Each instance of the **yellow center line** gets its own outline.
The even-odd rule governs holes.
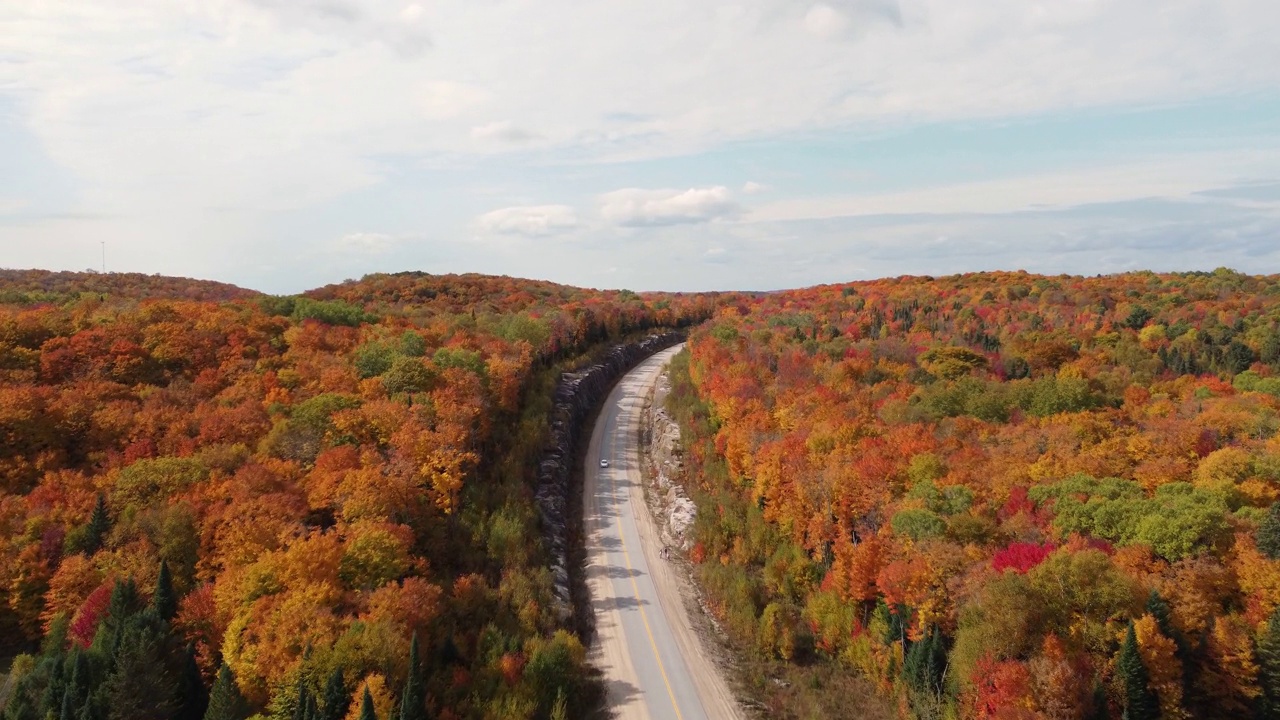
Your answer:
[[[618,535],[621,542],[624,559],[633,590],[633,594],[636,601],[649,642],[652,649],[662,678],[673,707],[677,720],[683,720],[678,704],[657,647],[656,642],[645,612],[635,576],[632,567],[621,518],[620,510],[616,520]],[[617,500],[617,488],[612,471],[608,473],[612,494]],[[609,438],[611,447],[613,447],[612,438]]]

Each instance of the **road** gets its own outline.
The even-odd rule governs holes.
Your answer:
[[[676,347],[656,354],[625,375],[609,395],[592,431],[584,474],[584,526],[587,530],[587,577],[596,619],[596,637],[591,649],[591,660],[602,672],[607,685],[610,710],[619,719],[730,720],[740,717],[735,701],[694,630],[681,594],[681,581],[674,566],[661,558],[661,547],[655,547],[657,533],[644,501],[640,466],[639,439],[642,407],[662,368],[680,348]],[[609,468],[600,467],[600,459],[609,460]]]

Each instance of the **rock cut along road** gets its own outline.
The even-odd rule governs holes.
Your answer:
[[[675,347],[653,355],[623,377],[607,398],[592,432],[584,473],[584,526],[587,530],[587,578],[596,619],[596,637],[591,649],[591,659],[604,675],[611,712],[620,719],[727,720],[741,717],[727,687],[694,630],[682,597],[680,581],[675,568],[662,558],[656,528],[645,504],[640,467],[639,434],[644,401],[666,363],[681,347]],[[602,459],[609,462],[607,469],[599,465]]]

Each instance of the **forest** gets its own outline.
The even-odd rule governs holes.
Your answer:
[[[621,340],[655,329],[687,326],[711,317],[716,297],[584,290],[549,283],[488,276],[376,275],[283,298],[216,283],[141,275],[5,271],[0,274],[0,666],[0,704],[7,720],[287,719],[558,718],[581,715],[593,701],[582,641],[558,622],[533,499],[535,463],[546,439],[552,389],[559,374]]]
[[[1175,274],[1134,273],[1094,278],[1001,273],[895,278],[732,298],[690,336],[687,352],[674,363],[670,408],[681,423],[698,514],[691,559],[717,619],[737,647],[766,663],[810,673],[819,698],[803,710],[776,696],[770,715],[841,717],[841,696],[822,679],[855,674],[868,679],[896,716],[914,718],[1280,718],[1280,293],[1280,277],[1254,277],[1223,270]],[[780,683],[760,682],[761,694],[781,696]]]

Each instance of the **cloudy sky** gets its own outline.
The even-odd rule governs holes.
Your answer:
[[[1271,0],[267,0],[0,0],[0,267],[96,268],[105,242],[108,269],[214,278],[272,292],[291,292],[376,271],[483,272],[535,277],[586,286],[643,289],[768,289],[883,276],[1000,268],[1073,273],[1230,267],[1249,272],[1280,272],[1280,5]]]

